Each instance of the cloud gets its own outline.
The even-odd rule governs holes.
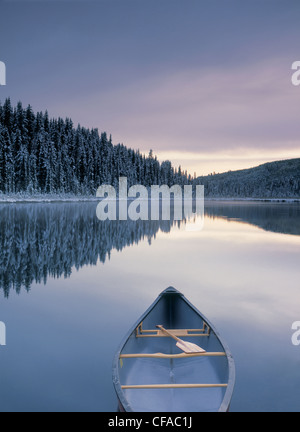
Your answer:
[[[215,152],[248,149],[299,149],[299,127],[300,89],[291,85],[291,60],[283,59],[271,60],[245,67],[227,68],[199,69],[183,70],[139,80],[132,84],[118,88],[109,89],[87,96],[83,106],[89,106],[88,117],[84,122],[84,112],[78,113],[82,124],[88,123],[113,133],[114,141],[120,141],[129,146],[146,150],[150,148],[161,151]]]
[[[167,157],[176,165],[181,164],[191,172],[195,171],[205,173],[250,167],[272,160],[300,157],[299,130],[300,88],[292,85],[291,80],[292,74],[291,65],[295,59],[285,58],[272,59],[246,66],[184,69],[139,79],[130,84],[121,83],[113,87],[91,93],[63,102],[63,106],[54,108],[56,112],[72,113],[72,118],[82,124],[112,133],[114,143],[122,142],[127,146],[147,152],[151,147],[161,160]]]

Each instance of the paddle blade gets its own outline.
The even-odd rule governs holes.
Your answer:
[[[177,342],[176,346],[184,352],[188,354],[195,353],[205,353],[206,351],[197,345],[192,343],[181,340],[182,341]]]

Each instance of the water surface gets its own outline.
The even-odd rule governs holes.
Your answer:
[[[291,345],[292,323],[300,320],[300,272],[299,263],[300,241],[300,206],[296,204],[219,202],[207,202],[205,208],[205,222],[203,231],[186,231],[185,223],[163,221],[149,222],[101,222],[96,219],[96,203],[16,204],[0,205],[0,321],[5,322],[7,330],[7,347],[0,346],[0,411],[116,411],[117,403],[111,379],[111,367],[114,353],[124,335],[162,290],[171,285],[181,291],[215,325],[230,347],[236,362],[237,378],[231,411],[300,411],[300,347]]]

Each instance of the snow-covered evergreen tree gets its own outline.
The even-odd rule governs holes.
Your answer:
[[[74,127],[71,119],[49,119],[48,112],[34,114],[30,105],[24,110],[20,101],[14,109],[7,98],[2,106],[0,102],[0,193],[16,193],[20,192],[35,193],[68,193],[90,195],[95,195],[96,191],[101,184],[109,184],[118,187],[119,177],[125,176],[128,180],[128,187],[138,183],[149,187],[154,184],[167,184],[172,187],[176,179],[182,185],[188,181],[187,174],[176,173],[170,162],[163,162],[161,165],[151,149],[148,158],[139,152],[128,148],[121,144],[113,145],[111,135],[108,139],[106,132],[99,134],[97,129],[90,130],[80,126]]]

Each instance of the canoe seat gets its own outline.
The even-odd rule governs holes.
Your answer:
[[[188,353],[172,354],[157,353],[151,354],[147,353],[127,354],[122,354],[120,355],[120,359],[131,358],[147,358],[168,359],[181,359],[195,357],[211,357],[226,356],[226,352],[197,352],[199,353],[194,353],[186,354]]]
[[[203,324],[203,328],[201,329],[171,329],[167,331],[175,336],[180,337],[202,337],[209,336],[211,331],[209,326],[204,322]],[[169,337],[162,330],[158,329],[146,329],[148,330],[143,329],[143,322],[137,327],[136,332],[136,336],[137,338],[148,337]]]

